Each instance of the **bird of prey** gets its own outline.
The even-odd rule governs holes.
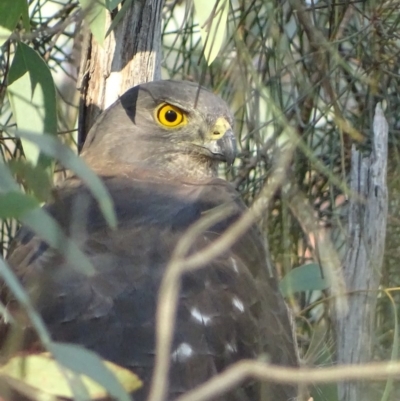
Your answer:
[[[132,370],[144,381],[144,388],[133,397],[137,401],[145,400],[148,393],[155,360],[155,320],[158,289],[169,261],[179,241],[193,224],[215,208],[230,205],[233,212],[197,237],[189,252],[198,253],[226,231],[247,210],[236,191],[227,181],[216,177],[219,162],[233,163],[236,149],[232,115],[225,102],[196,83],[167,80],[148,83],[131,88],[100,116],[88,134],[81,155],[90,168],[101,177],[113,200],[118,222],[116,230],[108,227],[94,198],[82,182],[76,177],[69,178],[56,190],[52,202],[44,207],[81,248],[97,271],[93,276],[86,276],[26,227],[20,230],[9,253],[8,261],[32,297],[54,340],[82,345],[96,352],[102,357]],[[266,252],[260,231],[254,226],[227,250],[200,269],[187,272],[182,277],[172,348],[167,400],[171,400],[213,377],[230,365],[242,359],[264,357],[274,364],[297,366],[297,353],[287,306],[279,291],[276,277],[267,270]],[[249,381],[217,400],[255,401],[260,399],[260,384]],[[286,401],[296,399],[296,387],[271,384],[264,393],[263,400]]]

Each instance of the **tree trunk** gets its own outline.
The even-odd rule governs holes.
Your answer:
[[[360,151],[352,147],[351,186],[352,196],[350,200],[348,230],[348,243],[344,266],[344,276],[348,293],[348,313],[344,316],[337,315],[336,321],[337,359],[338,364],[358,364],[370,361],[371,355],[371,345],[374,333],[375,311],[383,261],[385,241],[388,204],[388,196],[386,180],[387,172],[387,157],[388,125],[379,103],[376,107],[373,125],[372,153],[367,157],[363,157]],[[339,401],[369,400],[370,398],[361,383],[347,383],[338,384]]]
[[[112,103],[129,88],[140,83],[161,79],[161,69],[160,65],[161,55],[161,23],[163,0],[133,0],[122,19],[104,41],[103,47],[98,44],[92,35],[87,35],[83,45],[81,69],[81,99],[79,125],[79,148],[81,147],[90,128],[100,113]],[[112,20],[111,13],[107,12],[106,31],[110,25]]]

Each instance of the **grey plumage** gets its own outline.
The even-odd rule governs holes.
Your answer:
[[[78,179],[70,178],[58,189],[54,201],[45,207],[78,243],[96,268],[96,275],[88,277],[71,268],[63,258],[24,227],[17,235],[8,260],[34,299],[55,340],[79,343],[97,352],[103,357],[131,369],[143,379],[145,386],[134,400],[143,400],[148,391],[154,360],[154,328],[157,291],[167,264],[177,243],[191,225],[200,219],[205,212],[225,204],[235,205],[233,214],[204,233],[192,247],[191,252],[198,252],[224,232],[246,209],[232,186],[214,175],[219,161],[232,159],[235,144],[231,132],[233,119],[225,103],[208,91],[188,82],[160,81],[135,87],[126,93],[100,117],[88,135],[82,156],[103,180],[113,198],[119,224],[117,231],[108,228],[93,197]],[[232,248],[198,271],[183,275],[171,359],[169,400],[203,382],[237,360],[256,357],[266,352],[273,363],[297,366],[297,357],[288,314],[275,277],[270,277],[267,271],[265,250],[258,228],[252,227]],[[158,121],[157,111],[165,102],[181,110],[187,122],[178,127],[164,127]],[[257,400],[259,390],[256,383],[248,382],[220,400]],[[297,390],[290,386],[271,386],[268,391],[270,400],[285,401],[295,396]]]

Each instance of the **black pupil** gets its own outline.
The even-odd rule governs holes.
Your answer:
[[[168,122],[172,123],[176,121],[178,117],[177,113],[173,110],[168,110],[165,114],[165,118]]]

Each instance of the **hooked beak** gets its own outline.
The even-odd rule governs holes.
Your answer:
[[[232,165],[235,159],[236,155],[236,139],[232,129],[229,127],[222,136],[218,139],[210,141],[205,147],[219,160],[224,161],[230,166]]]

